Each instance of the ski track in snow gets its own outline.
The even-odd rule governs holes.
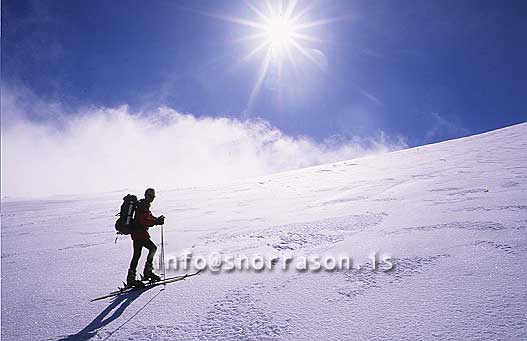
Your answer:
[[[441,339],[527,339],[527,269],[524,263],[527,256],[527,124],[519,125],[471,137],[396,152],[215,186],[160,191],[152,208],[154,213],[166,215],[166,252],[177,255],[190,248],[195,255],[213,252],[269,255],[350,254],[361,269],[309,272],[286,271],[242,272],[213,274],[209,272],[160,288],[112,300],[89,303],[90,299],[114,289],[125,278],[131,252],[130,241],[122,237],[114,245],[113,223],[123,192],[111,192],[93,196],[59,197],[47,200],[7,201],[2,203],[2,336],[6,339],[124,340],[295,339],[401,339],[418,340]],[[372,251],[391,254],[394,266],[389,272],[382,266],[372,271],[369,256]],[[151,228],[152,238],[159,243],[159,230]]]

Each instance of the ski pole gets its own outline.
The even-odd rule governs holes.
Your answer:
[[[165,261],[164,242],[164,225],[162,225],[161,228],[161,255],[163,271],[163,280],[167,279],[166,278],[166,272]]]

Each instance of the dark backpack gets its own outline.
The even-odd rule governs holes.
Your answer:
[[[136,196],[128,194],[123,198],[123,202],[121,206],[120,211],[117,215],[119,216],[115,224],[115,228],[117,232],[117,234],[121,234],[126,235],[130,234],[133,227],[133,220],[135,211],[137,207],[138,201]]]

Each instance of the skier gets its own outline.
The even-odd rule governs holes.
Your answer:
[[[153,272],[153,259],[157,249],[156,245],[152,241],[148,232],[149,227],[164,224],[164,216],[154,217],[150,211],[150,206],[155,197],[155,190],[152,188],[148,188],[145,192],[145,198],[138,201],[138,203],[135,214],[133,227],[131,231],[131,237],[133,241],[133,255],[127,277],[127,287],[131,287],[144,284],[142,282],[136,279],[136,271],[143,247],[147,248],[149,250],[143,274],[143,279],[148,280],[152,282],[159,281],[160,277]]]

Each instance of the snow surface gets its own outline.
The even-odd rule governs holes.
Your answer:
[[[527,339],[527,253],[527,124],[514,126],[474,136],[396,152],[331,164],[218,186],[169,190],[159,189],[152,211],[166,216],[166,252],[177,256],[188,249],[195,255],[213,252],[272,255],[349,254],[365,265],[371,252],[391,255],[395,265],[393,271],[349,270],[330,272],[266,271],[260,272],[204,273],[186,280],[116,299],[89,303],[91,299],[113,290],[124,280],[131,255],[131,242],[124,236],[114,245],[114,216],[125,192],[103,193],[97,196],[57,197],[46,200],[2,202],[1,251],[1,338],[10,340],[79,339],[141,340],[150,339],[412,339]],[[154,240],[160,242],[158,227],[150,229]],[[145,251],[138,270],[145,260]]]

